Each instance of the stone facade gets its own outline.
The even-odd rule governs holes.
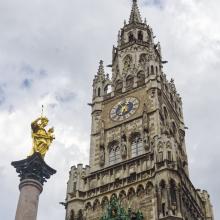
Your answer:
[[[113,195],[117,197],[125,208],[129,207],[133,210],[141,210],[145,219],[150,220],[166,219],[201,220],[214,220],[208,193],[204,191],[196,190],[189,178],[188,165],[185,143],[185,129],[182,110],[182,100],[176,89],[173,78],[169,82],[163,71],[163,64],[166,62],[162,59],[160,43],[155,44],[153,31],[147,23],[142,21],[136,0],[133,0],[132,9],[128,25],[125,21],[124,27],[119,31],[117,47],[113,47],[112,60],[112,79],[104,71],[103,61],[100,61],[98,72],[93,81],[92,118],[90,156],[90,166],[84,167],[80,164],[71,168],[66,197],[66,220],[80,219],[97,220],[102,216],[104,208]]]

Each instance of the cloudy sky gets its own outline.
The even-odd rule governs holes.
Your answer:
[[[11,161],[23,159],[31,149],[31,134],[30,125],[31,121],[39,116],[41,111],[41,105],[45,104],[45,114],[50,118],[50,124],[55,127],[56,139],[46,158],[46,162],[58,171],[45,185],[40,200],[38,219],[43,220],[51,219],[56,220],[64,219],[65,214],[64,209],[58,202],[64,201],[69,169],[72,165],[83,162],[88,165],[90,122],[90,109],[87,103],[91,101],[91,87],[93,76],[97,71],[99,59],[103,59],[106,65],[111,64],[111,56],[112,46],[116,43],[118,30],[122,27],[124,19],[128,19],[131,6],[131,0],[18,0],[0,0],[0,153],[1,157],[0,164],[0,218],[6,220],[14,219],[19,192],[18,187],[19,181],[14,168],[10,165]],[[183,98],[185,119],[186,124],[189,128],[186,139],[190,166],[190,175],[195,187],[209,190],[215,213],[215,219],[220,219],[220,212],[218,208],[220,201],[220,176],[219,165],[220,151],[219,147],[220,139],[219,131],[220,85],[220,2],[216,0],[139,0],[141,14],[153,28],[156,37],[155,42],[160,41],[164,59],[169,61],[165,68],[168,78],[174,77],[178,90]],[[110,73],[110,69],[106,68],[106,72]]]

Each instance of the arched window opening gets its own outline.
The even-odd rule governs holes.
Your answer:
[[[128,34],[129,42],[132,42],[134,40],[134,36],[132,32],[131,32]]]
[[[164,109],[164,115],[165,119],[168,119],[168,113],[166,107],[162,108]]]
[[[168,161],[172,161],[172,156],[171,151],[168,151],[167,154],[167,159]]]
[[[148,182],[146,186],[146,191],[147,195],[150,195],[153,191],[154,186],[153,185],[151,182]]]
[[[140,197],[144,196],[145,192],[144,187],[141,185],[139,185],[137,189],[137,196]]]
[[[139,41],[143,41],[143,33],[144,32],[140,31],[138,33],[138,39]]]
[[[108,199],[109,198],[105,197],[102,199],[101,206],[104,211],[107,207],[109,203]]]
[[[151,65],[151,74],[154,74],[154,67],[155,66]]]
[[[97,200],[94,202],[93,209],[94,211],[100,208],[101,207],[100,204],[99,200]]]
[[[110,147],[109,152],[109,164],[111,165],[117,163],[121,161],[121,157],[120,148],[118,142],[114,142]]]
[[[143,71],[142,71],[138,73],[137,78],[138,78],[137,82],[137,86],[141,86],[145,84],[145,76]]]
[[[167,199],[166,200],[167,196],[166,193],[167,195],[166,188],[166,184],[164,180],[163,179],[160,183],[161,197],[161,209],[163,217],[167,216],[166,215],[166,211],[167,211],[166,207]]]
[[[115,90],[116,94],[121,93],[122,93],[123,84],[121,80],[118,80],[116,83]]]
[[[78,213],[77,220],[83,220],[83,214],[81,208]]]
[[[104,89],[104,91],[105,95],[110,94],[112,92],[112,88],[111,85],[107,85]]]
[[[97,94],[99,98],[101,95],[101,90],[102,89],[98,88],[98,92],[97,93],[99,94]]]
[[[163,160],[163,152],[159,152],[158,157],[158,162],[162,162]]]
[[[70,220],[74,220],[75,218],[74,210],[71,210],[70,215]]]
[[[126,89],[129,90],[133,88],[134,81],[134,77],[130,76],[128,76],[126,80]]]
[[[156,74],[158,74],[158,67],[156,65]]]
[[[172,129],[173,135],[176,135],[177,130],[176,127],[175,123],[173,121],[172,123]]]
[[[176,206],[177,201],[176,192],[176,184],[174,180],[172,179],[170,182],[170,192],[171,196],[170,194],[171,198],[171,204],[175,206]]]
[[[138,156],[144,153],[143,142],[142,138],[141,138],[140,134],[137,134],[132,138],[131,143],[131,156],[134,157]]]
[[[128,199],[129,200],[131,201],[135,196],[135,192],[134,188],[130,188],[128,192],[128,197],[127,195]]]
[[[147,72],[148,76],[150,73],[150,69],[151,68],[147,67]]]

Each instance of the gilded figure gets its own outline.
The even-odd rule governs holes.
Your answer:
[[[39,152],[41,155],[44,160],[44,158],[52,142],[55,138],[53,132],[54,134],[54,129],[53,127],[46,130],[46,126],[48,125],[49,120],[45,117],[42,116],[38,118],[31,123],[32,135],[33,142],[31,154],[30,155],[34,154],[35,152]]]

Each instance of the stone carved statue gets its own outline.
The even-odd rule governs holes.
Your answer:
[[[127,154],[127,145],[126,138],[124,137],[122,137],[121,148],[121,154],[122,158],[126,158]]]
[[[105,125],[103,120],[100,120],[100,145],[104,145],[104,140],[105,142],[104,138],[105,140],[105,132],[104,134],[105,130]]]
[[[100,164],[102,167],[105,163],[105,151],[104,147],[101,147],[100,150]]]
[[[53,127],[51,128],[47,131],[45,128],[48,124],[49,120],[45,117],[41,116],[31,123],[32,135],[33,143],[32,150],[30,155],[34,154],[35,152],[39,152],[44,159],[45,155],[49,149],[49,147],[55,138],[53,134],[54,133],[54,129]]]
[[[150,150],[150,139],[149,134],[145,129],[144,132],[144,137],[143,141],[145,150],[148,151]]]
[[[148,131],[149,129],[149,121],[148,110],[146,102],[143,107],[143,129]]]

